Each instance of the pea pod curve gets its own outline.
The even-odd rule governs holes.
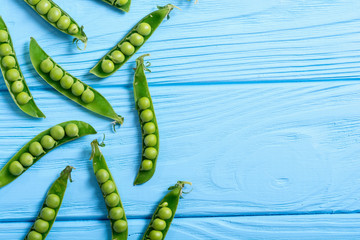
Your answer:
[[[90,70],[90,74],[91,73],[101,78],[107,77],[113,74],[131,58],[141,47],[150,37],[159,26],[165,17],[167,17],[171,11],[176,7],[171,4],[169,4],[163,7],[157,7],[160,9],[151,13],[146,16],[136,24],[124,38],[112,49]]]
[[[161,240],[165,239],[165,237],[169,229],[175,215],[179,201],[179,200],[182,195],[185,184],[193,185],[190,182],[178,181],[175,185],[169,188],[170,192],[163,198],[158,206],[155,211],[153,215],[149,225],[144,234],[142,240],[151,240],[155,239],[157,240]]]
[[[135,104],[139,115],[139,119],[142,131],[142,157],[139,171],[135,180],[134,185],[142,184],[146,182],[151,179],[155,172],[157,160],[159,152],[159,135],[158,126],[156,118],[153,104],[148,86],[147,80],[145,74],[146,68],[144,64],[144,57],[149,55],[147,54],[140,57],[136,60],[136,67],[133,85],[134,93]]]
[[[131,3],[131,0],[102,0],[102,1],[119,9],[126,12],[129,12]]]
[[[3,77],[8,90],[13,100],[20,109],[27,114],[33,117],[41,118],[45,118],[45,116],[36,105],[34,100],[27,85],[24,77],[21,71],[15,52],[12,40],[7,27],[4,21],[0,15],[0,66]]]
[[[73,101],[84,107],[91,111],[103,116],[113,119],[116,123],[123,124],[123,117],[119,116],[114,110],[108,101],[98,92],[94,89],[73,76],[67,72],[52,60],[46,53],[38,44],[34,38],[31,38],[30,47],[30,56],[32,64],[39,75],[49,84],[59,92]],[[48,64],[50,64],[50,71],[44,72],[44,71]],[[56,72],[60,72],[60,75],[56,73]],[[68,80],[70,80],[70,84],[68,84]],[[91,98],[83,96],[91,96]],[[45,67],[40,66],[43,64]],[[54,71],[54,74],[51,73]],[[57,75],[61,77],[55,76]]]
[[[47,193],[45,200],[37,217],[36,220],[26,236],[24,240],[35,240],[39,239],[44,240],[47,236],[51,229],[55,221],[57,215],[61,206],[67,187],[68,179],[72,182],[71,173],[74,167],[67,166],[61,173],[59,178],[54,182]]]
[[[72,17],[51,0],[23,0],[34,10],[46,21],[51,25],[60,31],[64,33],[74,37],[73,41],[77,44],[79,40],[85,44],[84,49],[86,48],[87,42],[87,36],[83,30],[83,26],[80,27]]]
[[[99,144],[96,139],[91,143],[92,149],[92,153],[90,159],[94,160],[93,161],[93,170],[100,188],[101,188],[105,201],[108,212],[108,217],[110,220],[112,231],[112,240],[126,240],[128,236],[128,225],[123,205],[117,188],[115,182],[107,165],[104,157],[99,148]]]
[[[76,121],[74,120],[61,123],[53,127],[42,132],[36,136],[21,148],[8,162],[0,171],[0,188],[10,183],[16,179],[24,172],[28,169],[50,151],[59,146],[65,143],[90,134],[96,134],[96,130],[89,124],[81,121]]]

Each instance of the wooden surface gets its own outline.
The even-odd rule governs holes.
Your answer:
[[[359,82],[360,66],[360,2],[355,0],[332,0],[298,1],[280,0],[226,1],[204,0],[197,4],[183,0],[172,0],[182,11],[175,10],[140,51],[119,71],[111,77],[101,80],[88,73],[89,69],[126,34],[139,19],[168,1],[133,0],[131,12],[124,14],[98,0],[56,0],[80,25],[84,25],[89,41],[87,51],[79,52],[71,42],[71,38],[52,28],[21,0],[1,0],[0,13],[9,27],[23,72],[37,104],[47,117],[43,120],[28,117],[19,110],[12,101],[4,83],[0,83],[0,167],[4,165],[21,146],[41,131],[61,122],[74,119],[88,122],[96,128],[98,135],[85,137],[62,146],[48,154],[16,181],[0,190],[0,239],[23,239],[37,214],[47,190],[63,168],[69,164],[76,167],[57,220],[47,239],[110,239],[110,227],[104,202],[93,175],[90,161],[91,141],[105,133],[107,146],[102,150],[117,183],[129,222],[129,240],[140,239],[157,204],[165,194],[167,188],[178,180],[192,181],[195,189],[182,200],[166,240],[193,239],[285,240],[330,239],[349,240],[360,239],[360,86]],[[68,71],[102,93],[125,119],[124,125],[114,134],[111,129],[111,121],[91,113],[58,94],[39,77],[31,65],[28,53],[29,40],[32,35],[48,54]],[[141,186],[131,186],[139,167],[141,136],[133,101],[132,82],[135,57],[151,52],[152,73],[147,75],[160,129],[160,152],[157,170],[152,180]]]

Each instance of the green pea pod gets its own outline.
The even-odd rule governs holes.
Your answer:
[[[8,162],[0,171],[0,188],[10,183],[16,179],[24,172],[28,169],[50,151],[59,146],[65,143],[90,134],[96,134],[96,130],[89,124],[81,121],[68,121],[59,124],[53,127],[42,132],[36,136],[21,148]]]
[[[33,117],[41,118],[45,118],[45,116],[36,105],[34,100],[27,85],[24,77],[21,71],[20,66],[17,59],[12,41],[7,26],[0,15],[0,29],[1,33],[0,40],[0,66],[3,77],[6,85],[11,96],[13,100],[20,109],[24,112]],[[7,76],[7,72],[14,71],[18,74],[17,79],[12,79],[12,76]]]
[[[136,61],[136,67],[133,85],[134,91],[134,96],[136,108],[139,115],[139,119],[142,131],[142,157],[139,171],[135,180],[134,185],[142,184],[146,182],[151,179],[155,172],[156,166],[159,150],[159,135],[158,126],[152,101],[147,81],[145,74],[146,67],[144,64],[144,57],[150,55],[148,54],[139,57]],[[142,113],[147,113],[152,115],[152,119],[148,118],[146,114],[142,115]]]
[[[142,240],[146,240],[153,239],[161,240],[165,239],[165,237],[169,229],[175,215],[179,201],[179,200],[182,195],[185,184],[193,185],[190,182],[178,181],[175,185],[169,188],[170,192],[163,198],[158,206],[155,211],[153,215],[149,225],[142,239]]]
[[[93,169],[99,185],[102,191],[106,204],[107,209],[109,214],[108,216],[110,220],[112,231],[112,240],[126,240],[128,236],[128,226],[126,217],[119,193],[119,192],[115,184],[115,182],[107,165],[104,157],[99,148],[99,144],[96,139],[91,142],[92,149],[92,153],[90,159],[94,160],[93,161]],[[104,146],[103,142],[100,146]],[[113,196],[115,199],[114,201]]]
[[[44,240],[49,233],[55,221],[57,215],[61,206],[65,192],[67,187],[68,179],[72,182],[71,173],[74,168],[68,165],[61,173],[59,178],[54,182],[47,193],[45,200],[38,215],[35,222],[26,236],[23,240],[36,239],[40,239]]]
[[[72,17],[63,10],[56,4],[51,0],[23,0],[34,10],[46,21],[51,25],[60,31],[64,33],[74,37],[73,43],[74,42],[77,44],[79,40],[85,44],[84,49],[85,50],[87,43],[87,36],[83,30],[83,26],[80,27]]]
[[[119,9],[126,12],[129,12],[131,3],[131,0],[102,0],[102,1]]]
[[[107,77],[113,74],[131,58],[141,47],[150,37],[153,33],[159,26],[162,22],[164,18],[168,16],[175,6],[171,4],[169,4],[163,7],[157,7],[160,9],[151,13],[146,16],[136,24],[124,38],[112,49],[90,70],[90,74],[91,73],[101,78]],[[134,33],[140,40],[140,43],[135,37],[133,43],[138,42],[137,46],[133,46],[131,42],[131,37]],[[141,31],[139,27],[142,24],[147,24],[146,26],[151,28],[144,29],[146,31]],[[129,47],[122,49],[123,45]],[[114,53],[117,53],[115,57]],[[106,71],[102,70],[105,69]],[[121,55],[121,57],[118,56]]]
[[[67,72],[60,66],[56,64],[54,60],[52,60],[38,44],[34,38],[31,38],[30,47],[30,56],[32,64],[36,70],[39,75],[49,84],[59,92],[73,101],[85,108],[100,115],[113,119],[116,123],[121,124],[123,123],[123,117],[119,116],[114,110],[108,101],[99,92],[94,89],[73,76]],[[43,61],[48,59],[51,61],[57,68],[61,69],[65,76],[71,77],[71,78],[76,81],[72,84],[71,89],[66,89],[61,85],[61,81],[54,81],[49,74],[42,71],[40,66]],[[93,101],[87,103],[83,101],[83,96],[86,91],[85,90],[81,96],[77,96],[73,94],[72,90],[76,83],[81,83],[85,89],[91,90],[93,94]]]

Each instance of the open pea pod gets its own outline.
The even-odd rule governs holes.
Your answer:
[[[107,77],[113,74],[131,58],[145,43],[159,26],[162,22],[164,18],[168,16],[175,6],[171,4],[169,4],[163,7],[157,7],[160,9],[151,13],[146,16],[136,24],[124,38],[112,49],[90,70],[90,74],[91,73],[101,78]]]
[[[59,178],[54,182],[47,193],[45,200],[37,217],[36,220],[29,231],[24,240],[35,240],[39,239],[44,240],[49,233],[55,221],[57,215],[59,211],[66,191],[68,180],[72,181],[71,177],[71,173],[74,168],[68,165],[61,173]]]
[[[80,27],[72,17],[51,0],[23,0],[34,10],[46,21],[51,25],[60,31],[64,33],[74,37],[73,41],[77,44],[79,40],[85,44],[84,49],[86,48],[87,42],[87,36],[83,30],[83,26]]]
[[[123,117],[119,116],[114,110],[108,101],[99,92],[94,89],[73,76],[67,72],[52,59],[49,56],[38,44],[34,38],[31,38],[30,47],[30,55],[31,61],[33,66],[37,72],[43,79],[60,93],[87,109],[98,114],[109,118],[115,120],[116,123],[121,124],[123,123]],[[41,69],[41,64],[45,61],[53,65],[51,70],[56,69],[61,73],[60,79],[52,80],[55,79],[51,72],[46,73]],[[69,79],[74,82],[69,85],[65,86],[63,83],[64,78]],[[78,86],[82,87],[82,91],[79,95],[76,91],[78,91]],[[90,95],[92,98],[88,99]]]
[[[49,152],[59,146],[65,143],[79,138],[91,134],[96,134],[96,130],[89,124],[81,121],[76,121],[74,120],[61,123],[53,127],[42,132],[36,136],[21,148],[8,162],[0,171],[0,188],[12,182]]]
[[[158,126],[156,118],[153,104],[148,86],[147,80],[145,74],[146,67],[144,64],[144,57],[149,56],[148,54],[140,57],[136,60],[136,67],[133,85],[134,93],[135,105],[139,115],[139,119],[142,131],[142,157],[139,171],[134,182],[134,185],[142,184],[146,182],[151,179],[155,172],[156,166],[159,150],[159,135]]]
[[[131,3],[131,0],[102,0],[102,1],[119,9],[126,12],[129,12]]]
[[[149,225],[144,234],[142,240],[147,240],[154,239],[161,240],[165,239],[167,233],[174,218],[176,212],[180,197],[182,196],[184,186],[187,184],[192,185],[190,182],[178,181],[175,185],[169,188],[170,192],[163,198],[158,206],[155,211],[153,215]]]
[[[108,212],[108,217],[110,220],[112,231],[112,240],[126,240],[128,236],[128,225],[123,205],[117,188],[115,182],[107,165],[104,157],[99,148],[99,144],[96,139],[91,143],[92,149],[92,153],[90,159],[94,160],[93,161],[93,170],[100,188],[103,194]],[[104,146],[103,142],[100,146]]]
[[[22,73],[15,52],[11,37],[9,33],[8,29],[4,21],[0,15],[0,66],[3,77],[8,90],[13,100],[20,109],[27,114],[33,117],[41,118],[45,118],[45,116],[36,105]]]

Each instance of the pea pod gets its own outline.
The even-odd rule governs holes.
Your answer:
[[[24,240],[37,240],[39,239],[44,240],[49,233],[55,221],[57,215],[61,206],[65,192],[67,187],[68,179],[72,182],[71,173],[74,167],[67,166],[61,173],[59,178],[53,183],[48,192],[45,199],[37,218]]]
[[[149,54],[139,57],[136,61],[136,67],[133,86],[134,90],[134,96],[136,108],[139,115],[139,119],[142,131],[142,157],[139,171],[135,180],[134,185],[142,184],[146,182],[151,179],[155,172],[156,166],[159,150],[159,135],[158,126],[152,101],[145,73],[146,68],[144,64],[144,57],[149,55]]]
[[[7,27],[4,21],[0,15],[0,66],[3,77],[6,85],[11,96],[13,100],[20,109],[24,112],[33,117],[41,118],[45,118],[45,116],[36,105],[34,100],[27,85],[24,77],[21,71],[20,66],[17,59],[12,41]]]
[[[77,44],[79,40],[85,44],[84,49],[86,48],[87,42],[87,36],[83,30],[83,26],[80,27],[72,17],[63,10],[55,3],[51,0],[23,0],[34,10],[46,21],[51,25],[60,31],[64,33],[74,37],[73,41]]]
[[[178,181],[175,185],[169,188],[170,192],[163,198],[158,206],[155,211],[153,215],[149,225],[142,239],[143,240],[161,240],[165,239],[165,237],[169,229],[175,215],[179,201],[179,200],[182,195],[185,184],[191,185],[191,183],[183,181]]]
[[[93,169],[98,183],[100,188],[101,188],[109,215],[108,216],[110,220],[112,231],[112,240],[126,240],[128,236],[128,225],[123,205],[120,198],[119,192],[116,187],[115,182],[107,165],[104,157],[99,148],[99,144],[96,139],[91,143],[92,149],[92,153],[90,159],[94,160],[93,161]],[[103,142],[100,146],[104,146]]]
[[[131,3],[131,0],[102,0],[102,1],[119,9],[126,12],[129,12]]]
[[[94,89],[73,76],[67,72],[52,60],[38,44],[34,38],[31,38],[30,47],[30,56],[32,64],[38,73],[45,81],[62,94],[85,108],[100,115],[113,119],[116,123],[123,124],[123,117],[116,114],[116,113],[108,101],[98,92]]]
[[[24,172],[28,169],[50,151],[59,146],[65,143],[90,134],[96,134],[95,130],[92,126],[87,123],[80,121],[68,121],[59,124],[53,127],[42,132],[36,136],[21,148],[8,162],[0,171],[0,188],[10,183],[16,179]]]
[[[136,24],[124,38],[111,50],[90,70],[90,73],[102,78],[108,77],[114,73],[130,59],[141,47],[150,37],[162,22],[164,18],[168,16],[175,6],[171,4],[169,4],[163,7],[157,7],[160,9],[151,13],[146,16]]]

